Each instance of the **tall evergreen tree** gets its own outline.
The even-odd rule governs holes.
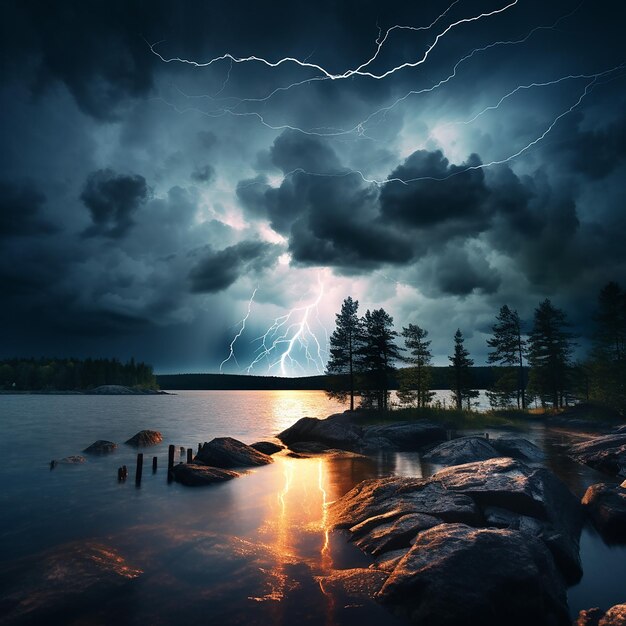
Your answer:
[[[462,409],[465,400],[468,409],[471,408],[471,400],[479,395],[478,391],[472,388],[472,377],[471,368],[475,363],[469,356],[469,352],[464,345],[464,336],[458,328],[454,336],[454,354],[449,356],[450,364],[450,387],[453,392],[457,409]]]
[[[427,340],[428,332],[417,325],[409,324],[408,327],[404,327],[401,334],[404,338],[406,348],[411,355],[402,359],[413,366],[402,370],[399,374],[399,382],[398,397],[404,404],[415,404],[419,407],[427,406],[435,394],[430,390],[432,375],[431,369],[432,353],[430,349],[431,340]]]
[[[494,400],[502,406],[510,403],[511,397],[516,396],[518,408],[526,408],[524,389],[524,365],[523,361],[526,350],[526,343],[523,338],[520,319],[517,312],[504,305],[500,310],[495,323],[492,328],[493,334],[487,343],[491,350],[488,354],[488,363],[497,364],[503,368],[502,374],[491,391],[490,399]]]
[[[355,382],[355,375],[357,368],[357,362],[362,340],[362,324],[357,314],[359,302],[349,297],[343,301],[340,313],[336,314],[336,328],[330,338],[330,356],[326,370],[328,374],[349,374],[349,383],[350,411],[354,410]],[[340,391],[331,393],[336,397],[347,397],[347,393]]]
[[[394,341],[398,334],[393,328],[393,319],[383,308],[372,311],[368,310],[362,320],[363,330],[363,345],[360,352],[362,370],[369,372],[371,382],[375,390],[377,406],[379,410],[387,410],[388,402],[390,382],[390,375],[395,369],[394,362],[401,359],[400,349]]]
[[[610,282],[600,291],[598,299],[598,306],[594,319],[596,327],[594,332],[592,353],[590,361],[590,391],[593,398],[620,409],[626,408],[626,294],[616,282]]]
[[[568,384],[569,373],[573,348],[573,335],[566,330],[569,325],[564,311],[554,306],[548,298],[535,309],[533,325],[528,342],[529,348],[528,357],[531,368],[531,380],[533,388],[541,398],[543,404],[547,400],[556,408],[564,405]]]

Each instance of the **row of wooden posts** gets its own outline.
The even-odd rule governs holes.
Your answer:
[[[139,486],[142,479],[144,454],[138,452],[136,462],[135,482]],[[171,480],[171,471],[174,466],[174,461],[176,446],[170,443],[168,450],[168,480]],[[128,478],[128,470],[126,465],[118,468],[117,473],[118,481],[123,482]],[[192,463],[193,457],[193,448],[186,448],[187,463]],[[157,473],[158,457],[153,455],[152,462],[152,474]],[[185,448],[180,446],[180,455],[182,458],[185,454]],[[198,453],[202,444],[198,443]]]

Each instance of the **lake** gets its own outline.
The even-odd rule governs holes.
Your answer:
[[[371,459],[294,459],[278,456],[274,464],[255,469],[241,478],[213,487],[191,489],[166,480],[167,445],[197,448],[197,444],[217,436],[231,436],[248,443],[274,436],[303,416],[324,417],[345,407],[314,391],[191,391],[157,396],[0,395],[0,443],[2,488],[0,498],[0,546],[2,599],[19,597],[19,588],[32,583],[35,589],[29,601],[35,606],[46,601],[46,586],[54,582],[36,578],[42,563],[57,563],[58,554],[113,554],[128,577],[139,576],[129,593],[103,592],[86,605],[69,598],[45,623],[118,624],[162,624],[190,620],[224,624],[285,624],[388,625],[402,623],[373,601],[350,602],[325,585],[324,577],[338,570],[369,566],[369,558],[326,527],[325,506],[366,478],[395,474],[421,476],[438,469],[423,464],[417,453],[387,453]],[[583,580],[568,591],[571,613],[594,606],[606,608],[625,600],[626,548],[607,546],[592,528],[584,528],[580,546],[584,572]],[[563,447],[577,435],[534,424],[523,434],[547,452],[547,463],[578,496],[593,482],[617,482],[563,456]],[[146,427],[163,433],[164,443],[147,450],[142,485],[137,489],[133,479],[136,451],[121,443]],[[50,472],[49,461],[78,453],[98,438],[120,443],[115,453],[75,466],[60,465]],[[127,464],[132,475],[126,483],[117,483],[117,467]],[[158,456],[158,472],[152,473],[151,456]]]

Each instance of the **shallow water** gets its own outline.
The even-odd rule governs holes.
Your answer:
[[[328,533],[324,507],[365,478],[394,474],[421,476],[438,469],[421,462],[418,453],[386,453],[372,459],[293,459],[278,456],[274,464],[251,471],[244,477],[215,487],[194,489],[166,482],[167,444],[191,447],[217,436],[233,436],[247,443],[271,437],[305,415],[321,417],[343,409],[320,392],[193,391],[166,396],[0,396],[0,443],[2,491],[0,497],[0,558],[4,567],[33,556],[34,562],[23,561],[24,567],[37,567],[42,552],[75,542],[94,542],[115,549],[129,567],[143,572],[129,593],[101,597],[95,606],[80,608],[74,618],[81,623],[129,623],[164,623],[199,618],[205,623],[240,624],[398,624],[386,610],[365,598],[344,597],[327,576],[339,570],[368,566],[371,561],[338,533]],[[572,614],[591,606],[607,607],[625,600],[626,549],[606,546],[592,529],[584,529],[581,544],[584,578],[568,593]],[[524,434],[547,452],[547,464],[580,496],[589,484],[608,478],[563,456],[563,447],[573,435],[534,425]],[[144,477],[140,489],[133,482],[135,450],[121,443],[143,427],[162,431],[164,443],[145,451]],[[96,439],[108,439],[121,444],[113,455],[90,459],[83,465],[48,468],[49,460],[79,453]],[[116,482],[116,470],[122,463],[129,466],[131,477],[124,485]],[[158,455],[159,469],[152,475],[151,456]],[[67,615],[58,623],[71,623]]]

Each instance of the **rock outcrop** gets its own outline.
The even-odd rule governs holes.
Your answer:
[[[626,476],[626,433],[618,433],[616,434],[606,435],[594,438],[588,441],[573,445],[570,449],[570,455],[577,461],[588,465],[602,472],[612,475]]]
[[[211,466],[216,468],[229,469],[241,467],[250,467],[266,465],[273,462],[272,457],[259,451],[252,447],[233,438],[227,437],[222,437],[203,444],[194,459],[194,463]]]
[[[104,440],[98,440],[83,450],[84,453],[96,455],[100,455],[107,454],[113,452],[117,448],[117,444],[110,441]]]
[[[599,532],[608,541],[622,543],[626,542],[626,489],[621,486],[615,486],[604,483],[598,483],[588,488],[582,499],[582,503]]]
[[[375,568],[388,572],[389,578],[378,594],[379,599],[419,624],[568,624],[564,586],[564,580],[572,583],[580,579],[579,540],[582,520],[579,502],[549,470],[531,467],[510,458],[496,458],[447,468],[426,479],[395,477],[365,480],[329,507],[329,519],[335,528],[347,529],[352,542],[376,558]]]
[[[171,471],[173,477],[175,481],[188,486],[203,486],[223,482],[237,477],[241,475],[233,471],[195,463],[188,464],[181,463],[174,466]]]
[[[163,438],[161,432],[150,430],[141,430],[125,442],[128,445],[136,447],[152,446],[162,442]]]
[[[353,422],[349,414],[336,414],[324,419],[306,417],[299,420],[289,428],[279,434],[278,438],[290,448],[296,445],[300,447],[307,444],[315,444],[332,448],[356,452],[364,452],[381,449],[394,450],[416,450],[425,445],[445,439],[446,431],[442,426],[425,421],[405,422],[377,425],[360,425]]]
[[[504,438],[500,437],[489,441],[491,445],[499,454],[524,461],[535,462],[541,461],[545,459],[545,453],[537,446],[526,439],[522,438]]]

